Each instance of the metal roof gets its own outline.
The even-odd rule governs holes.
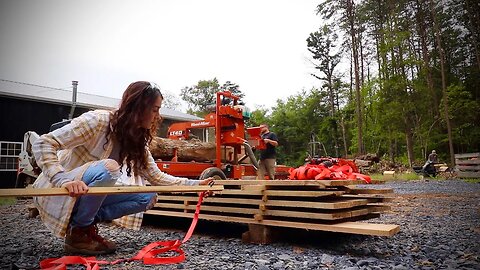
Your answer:
[[[72,103],[72,91],[56,88],[16,82],[4,80],[0,80],[0,96],[4,96],[14,98],[31,100],[41,102],[65,105],[70,106]],[[120,99],[97,95],[80,92],[77,92],[77,106],[85,107],[95,109],[110,109],[117,108],[120,104]],[[188,121],[201,120],[202,118],[171,109],[162,107],[159,111],[163,118],[180,121]]]

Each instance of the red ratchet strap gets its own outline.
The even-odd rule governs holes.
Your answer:
[[[131,261],[138,261],[142,260],[144,264],[149,265],[168,264],[179,263],[185,261],[185,252],[179,247],[184,243],[188,241],[192,235],[197,223],[201,205],[206,192],[202,192],[199,198],[191,225],[182,241],[178,240],[164,241],[159,241],[151,243],[143,248],[133,257],[126,259],[119,259],[111,262],[98,260],[94,257],[68,256],[64,256],[60,258],[51,258],[45,259],[40,262],[40,269],[51,270],[66,270],[68,265],[84,265],[87,270],[99,270],[101,265],[111,265]],[[169,257],[158,257],[156,256],[163,253],[170,251],[178,253],[178,255]]]

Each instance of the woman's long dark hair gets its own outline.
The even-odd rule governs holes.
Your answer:
[[[159,88],[154,84],[144,81],[139,81],[130,84],[124,92],[119,109],[115,111],[111,120],[111,129],[106,133],[107,141],[113,139],[120,149],[119,158],[119,162],[126,166],[127,175],[130,176],[132,171],[138,176],[142,170],[146,168],[147,162],[147,146],[156,134],[158,124],[160,119],[155,119],[150,129],[145,129],[142,125],[146,113],[151,111],[154,104],[158,97],[163,97]]]

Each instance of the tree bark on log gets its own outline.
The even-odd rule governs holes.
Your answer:
[[[160,159],[164,161],[169,161],[173,159],[176,151],[178,159],[175,161],[181,161],[186,162],[195,161],[200,162],[213,161],[215,158],[215,143],[211,142],[203,142],[199,140],[194,139],[190,140],[175,140],[164,138],[158,137],[154,137],[152,141],[149,146],[153,157],[155,160]]]

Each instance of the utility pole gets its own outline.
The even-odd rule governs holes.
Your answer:
[[[72,105],[71,110],[69,116],[70,121],[73,117],[77,101],[77,91],[78,81],[72,81],[73,90],[72,97]]]

